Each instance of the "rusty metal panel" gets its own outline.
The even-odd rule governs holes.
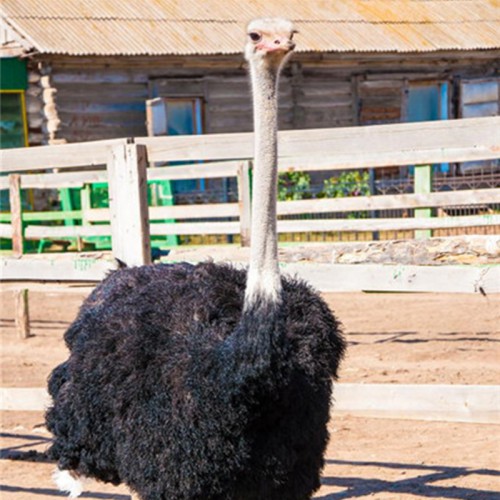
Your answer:
[[[244,2],[233,0],[218,1],[214,0],[146,0],[136,1],[130,0],[52,0],[48,3],[37,0],[2,0],[2,10],[12,17],[57,18],[139,19],[150,20],[203,21],[207,22],[228,21],[237,21],[244,22],[259,16],[285,16],[293,20],[326,21],[363,21],[362,17],[352,6],[358,2],[347,1],[335,2],[320,0],[309,0],[305,2],[294,0],[248,0]]]
[[[300,32],[297,50],[316,52],[412,52],[419,51],[493,49],[500,48],[500,2],[495,0],[347,0],[340,2],[321,0],[204,0],[140,0],[52,0],[46,3],[35,0],[2,0],[0,11],[3,21],[38,52],[74,55],[176,55],[233,54],[241,52],[244,41],[242,31],[245,23],[253,17],[283,15],[293,20]]]

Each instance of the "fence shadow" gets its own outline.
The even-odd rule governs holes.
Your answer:
[[[33,435],[9,433],[0,433],[0,438],[7,439],[25,440],[22,443],[11,446],[2,447],[0,450],[0,460],[10,460],[36,462],[49,462],[51,461],[44,452],[33,449],[34,447],[42,445],[48,446],[51,442],[51,438],[37,435]]]
[[[314,499],[317,500],[336,500],[351,499],[379,493],[389,493],[395,496],[405,494],[416,495],[420,498],[436,498],[460,500],[498,500],[498,491],[488,490],[481,490],[466,487],[431,484],[439,481],[462,478],[467,476],[476,475],[500,477],[500,471],[489,469],[473,469],[464,467],[432,466],[413,464],[405,464],[386,462],[327,460],[327,464],[383,468],[421,471],[422,475],[415,477],[396,480],[386,480],[374,478],[352,477],[323,477],[321,484],[346,488],[344,491],[328,494]]]
[[[39,495],[43,498],[48,496],[55,497],[68,498],[66,493],[54,489],[46,488],[29,488],[0,484],[0,492],[6,493],[19,494],[16,498],[22,499],[27,497],[23,495]],[[109,500],[130,500],[130,495],[107,493],[101,493],[89,492],[87,491],[82,493],[79,498],[85,499],[86,498],[90,499]]]
[[[30,322],[31,327],[37,330],[49,330],[66,329],[70,325],[70,321],[45,320],[35,319],[31,319]],[[7,318],[0,318],[0,328],[12,328],[16,327],[15,319]]]
[[[39,451],[33,448],[42,445],[48,446],[52,442],[52,438],[31,434],[20,434],[4,432],[0,434],[0,438],[9,439],[21,440],[21,444],[0,448],[0,460],[8,460],[24,462],[51,463],[56,463],[48,457],[45,451]],[[67,498],[67,494],[56,489],[39,487],[28,487],[2,483],[0,486],[0,498],[17,498],[21,500],[25,498],[35,498],[39,496],[40,498],[55,497]],[[130,496],[125,494],[116,493],[102,493],[90,491],[84,491],[80,497],[81,499],[111,500],[130,500]],[[7,481],[9,477],[2,477],[2,480]]]
[[[408,336],[418,337],[418,331],[403,331],[399,332],[395,332],[390,336],[374,340],[369,339],[370,336],[379,336],[382,332],[348,332],[348,345],[368,345],[397,343],[406,344],[425,344],[434,342],[457,343],[468,341],[472,342],[489,343],[500,343],[500,339],[495,338],[491,338],[492,332],[478,332],[472,336],[470,332],[440,332],[431,337],[419,338],[408,338]],[[355,338],[358,336],[363,336],[368,338],[365,340],[359,340]]]

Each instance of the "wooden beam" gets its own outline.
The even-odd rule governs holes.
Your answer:
[[[61,294],[73,294],[80,295],[82,299],[89,295],[94,289],[97,282],[74,282],[70,281],[66,282],[59,281],[51,282],[32,280],[29,282],[0,282],[0,292],[12,292],[16,293],[25,288],[30,292],[54,293]]]
[[[0,411],[44,411],[51,405],[51,399],[45,388],[0,388]]]
[[[296,220],[278,220],[278,233],[315,232],[358,232],[410,230],[427,229],[437,229],[475,227],[486,227],[500,225],[500,215],[482,215],[476,216],[443,217],[428,219],[398,218],[390,219],[318,219]],[[177,222],[175,223],[154,223],[149,225],[149,234],[154,235],[192,235],[239,234],[241,229],[239,222]],[[112,226],[106,225],[72,226],[48,226],[34,225],[26,226],[24,233],[24,239],[61,238],[59,239],[69,238],[112,235]]]
[[[392,292],[421,292],[466,293],[500,293],[500,265],[481,266],[459,265],[427,266],[402,265],[356,264],[305,264],[281,263],[281,270],[288,275],[296,275],[310,283],[321,292],[342,292],[365,291]]]
[[[161,206],[149,207],[149,217],[150,221],[156,220],[175,219],[217,218],[226,217],[237,217],[239,214],[239,206],[235,203],[220,203],[218,204],[198,204],[167,206]],[[102,209],[90,209],[85,212],[86,219],[90,222],[105,222],[110,220],[110,213],[109,209],[104,208]]]
[[[333,414],[347,414],[369,418],[373,417],[438,421],[495,424],[500,424],[500,386],[475,385],[409,384],[367,384],[345,383],[334,386],[334,399]]]
[[[107,182],[107,173],[105,169],[101,170],[94,170],[70,172],[65,172],[34,174],[23,174],[21,177],[21,186],[24,188],[49,189],[54,188],[81,188],[84,184],[99,183]]]
[[[169,180],[180,180],[236,177],[239,162],[233,161],[226,161],[224,162],[213,162],[202,164],[198,162],[191,164],[179,166],[165,167],[152,167],[147,170],[148,181]],[[86,184],[107,182],[108,179],[106,170],[90,170],[71,172],[43,173],[39,174],[21,174],[21,188],[27,188],[47,189],[54,188],[78,188]],[[9,189],[7,177],[0,177],[0,189]]]
[[[219,178],[236,177],[240,163],[237,161],[226,161],[224,162],[213,162],[201,164],[199,162],[191,164],[179,166],[160,167],[156,167],[148,169],[148,181],[159,180],[183,180],[198,179]]]
[[[347,264],[295,263],[283,263],[280,264],[283,272],[289,275],[296,275],[312,284],[316,288],[322,292],[378,291],[385,292],[435,292],[458,293],[500,293],[500,265],[481,266],[465,265],[428,266],[361,264],[351,265]],[[112,261],[80,256],[65,258],[50,256],[42,258],[29,258],[25,257],[21,259],[5,258],[0,261],[0,281],[38,280],[53,281],[101,281],[109,271],[116,268],[116,264]]]
[[[11,224],[0,224],[0,237],[3,238],[12,238],[12,228]]]
[[[417,194],[428,194],[432,192],[432,165],[419,165],[415,166],[414,179],[414,192]],[[419,208],[415,210],[415,218],[425,218],[429,219],[432,215],[432,210],[429,208]],[[426,239],[432,236],[432,230],[420,230],[415,232],[415,239]]]
[[[251,238],[251,186],[250,175],[251,171],[250,166],[250,162],[241,162],[238,171],[238,204],[239,212],[240,230],[241,246],[248,247],[250,246]]]
[[[29,307],[29,295],[28,289],[24,288],[16,292],[15,297],[15,317],[16,329],[17,329],[19,338],[24,340],[30,337],[30,330]]]
[[[127,139],[111,139],[113,140],[95,141],[47,146],[38,146],[27,148],[16,148],[0,151],[0,172],[9,172],[13,171],[17,172],[31,170],[29,171],[43,170],[53,168],[66,168],[95,165],[105,165],[111,148],[117,145],[123,145],[127,143]]]
[[[301,159],[301,169],[306,165],[320,165],[321,169],[344,168],[374,168],[379,166],[426,164],[494,159],[499,157],[500,133],[500,116],[467,119],[326,129],[299,130],[283,131],[279,133],[280,157]],[[166,161],[233,160],[253,158],[253,134],[247,133],[189,136],[146,137],[134,139],[136,143],[147,146],[149,160],[153,162]],[[126,139],[26,148],[0,150],[0,172],[11,172],[105,164],[113,146],[126,144]]]
[[[407,419],[455,422],[500,424],[500,386],[496,385],[390,384],[373,384],[339,383],[334,386],[332,414],[347,414],[356,416]],[[1,388],[0,393],[0,411],[44,411],[51,405],[51,400],[45,388]]]
[[[336,198],[327,198],[278,202],[278,215],[312,214],[319,213],[403,209],[456,206],[463,205],[483,205],[500,203],[500,188],[485,189],[441,192],[436,192],[425,194],[399,194],[368,196]]]
[[[85,237],[112,236],[112,231],[110,223],[105,225],[73,226],[52,226],[30,225],[25,227],[25,239],[37,239],[52,238],[59,239]]]
[[[100,281],[105,278],[109,271],[116,269],[116,263],[111,261],[82,256],[78,255],[70,258],[62,258],[56,254],[52,254],[54,255],[42,258],[33,258],[23,257],[19,259],[15,258],[4,258],[0,260],[0,281],[40,280],[47,281],[90,281],[95,282]]]
[[[24,240],[22,214],[22,202],[21,197],[20,174],[9,174],[9,194],[11,218],[11,222],[12,252],[14,256],[20,256],[23,254]]]
[[[354,232],[390,231],[403,230],[436,229],[491,226],[496,225],[500,225],[500,215],[481,215],[475,216],[442,217],[429,219],[399,218],[389,219],[320,219],[298,220],[278,220],[278,233],[306,232],[337,232],[341,231]]]
[[[151,225],[151,234],[156,235],[168,234],[187,235],[194,235],[198,234],[207,235],[239,234],[240,230],[240,226],[239,222],[203,222],[195,223],[183,223],[165,224],[159,223]]]
[[[468,161],[472,159],[493,159],[498,157],[500,140],[500,117],[482,118],[368,126],[328,129],[296,130],[279,132],[280,157],[301,157],[311,163],[328,158],[331,165],[340,165],[346,168],[439,163],[451,161]],[[247,159],[253,156],[252,134],[217,134],[212,136],[176,136],[169,139],[160,137],[136,138],[136,142],[147,146],[151,161],[210,160],[219,160],[232,158]]]
[[[110,153],[107,165],[109,181],[109,193],[111,220],[112,246],[114,256],[129,266],[136,266],[151,263],[151,252],[148,213],[147,190],[147,151],[145,146],[134,144],[114,146]]]
[[[69,219],[77,219],[81,218],[83,214],[81,210],[67,210],[63,211],[50,211],[36,212],[24,212],[22,215],[23,222],[30,222],[35,221],[39,222],[46,221],[57,221]],[[5,213],[0,215],[0,220],[4,222],[12,220],[10,213]]]
[[[205,235],[228,234],[238,234],[240,230],[239,222],[194,222],[192,223],[158,223],[150,224],[149,229],[149,234],[154,235],[193,235],[200,234]],[[26,227],[25,234],[25,239],[59,238],[60,239],[68,238],[100,236],[108,236],[112,235],[112,226],[108,224],[103,225],[75,226],[45,226],[35,225]]]

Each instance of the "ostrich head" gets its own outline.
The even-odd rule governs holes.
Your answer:
[[[263,18],[251,21],[247,27],[247,34],[248,38],[245,48],[245,57],[248,62],[253,63],[259,62],[272,68],[279,71],[295,47],[293,40],[293,36],[296,32],[291,21],[280,18]]]
[[[295,32],[293,25],[290,21],[278,18],[256,19],[247,26],[247,42],[245,48],[245,57],[249,64],[252,87],[254,118],[255,146],[254,163],[250,264],[247,280],[246,303],[247,307],[257,302],[257,297],[264,298],[269,302],[279,303],[281,294],[281,283],[278,260],[276,214],[277,200],[277,149],[278,109],[278,83],[281,70],[291,54],[295,46],[292,39]]]

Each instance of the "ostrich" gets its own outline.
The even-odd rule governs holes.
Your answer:
[[[332,387],[345,346],[339,324],[326,304],[309,285],[295,278],[279,276],[276,223],[277,172],[277,78],[294,47],[292,22],[281,19],[260,19],[249,23],[245,56],[249,64],[253,92],[255,137],[255,164],[251,254],[248,271],[217,263],[154,265],[119,269],[111,273],[83,302],[77,317],[64,335],[70,354],[68,360],[55,368],[49,379],[49,391],[54,401],[45,418],[55,439],[48,454],[59,463],[55,478],[60,488],[75,496],[82,492],[81,481],[87,476],[115,484],[124,483],[142,500],[306,500],[318,488],[326,443]]]

